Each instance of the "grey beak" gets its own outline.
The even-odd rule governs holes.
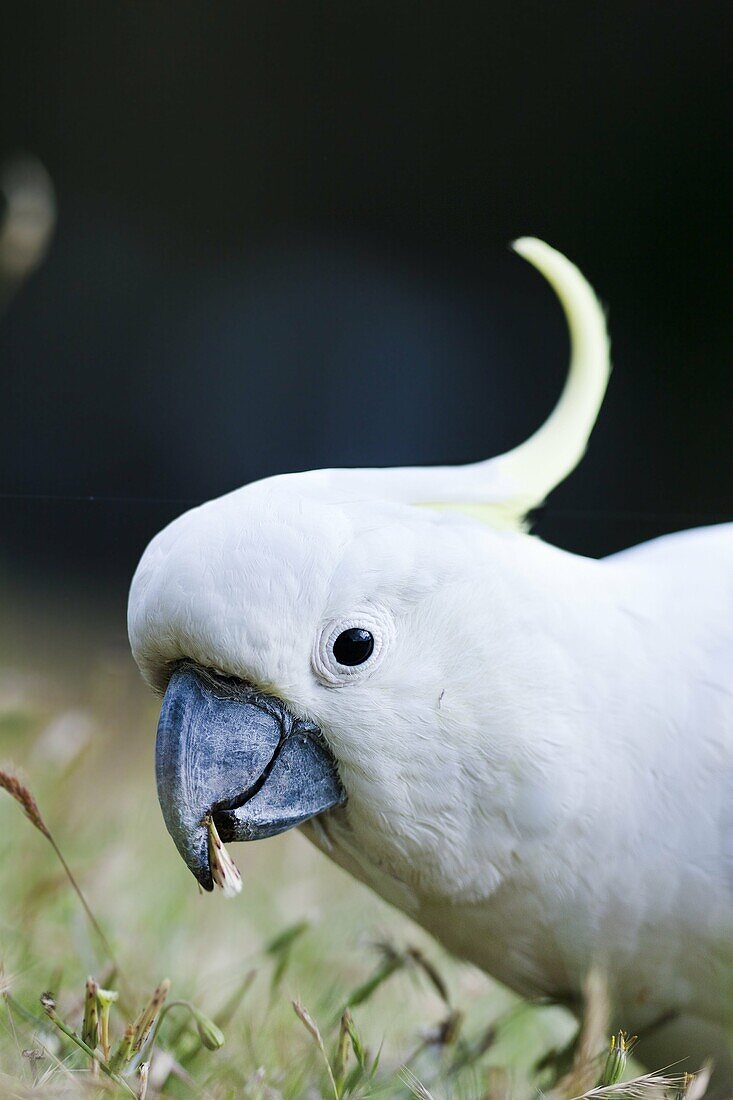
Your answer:
[[[162,704],[156,743],[156,772],[158,795],[165,823],[184,861],[205,890],[213,889],[208,853],[207,817],[212,816],[223,841],[253,840],[272,836],[296,826],[346,800],[332,757],[322,743],[318,728],[293,716],[279,699],[261,694],[250,687],[218,678],[190,666],[182,666],[172,675]]]

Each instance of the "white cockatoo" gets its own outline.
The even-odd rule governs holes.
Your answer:
[[[576,1003],[590,967],[605,966],[619,1023],[655,1032],[672,1060],[721,1050],[733,1025],[733,524],[671,535],[599,561],[566,552],[526,533],[525,518],[580,461],[610,375],[605,315],[585,279],[565,257],[537,239],[521,239],[513,247],[551,283],[567,315],[572,359],[560,402],[536,435],[503,456],[461,467],[323,470],[268,478],[189,511],[153,538],[130,587],[129,631],[133,653],[146,682],[164,696],[156,746],[158,791],[165,820],[182,857],[203,887],[212,889],[206,826],[212,818],[223,841],[259,839],[298,825],[323,852],[421,924],[447,947],[520,993]]]

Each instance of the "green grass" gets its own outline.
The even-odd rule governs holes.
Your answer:
[[[169,1001],[186,1000],[221,1025],[226,1044],[216,1052],[206,1049],[186,1008],[172,1008],[159,1023],[147,1096],[287,1098],[327,1097],[339,1094],[391,1096],[421,1095],[404,1078],[406,1065],[435,1098],[530,1096],[542,1081],[533,1068],[544,1053],[568,1042],[576,1025],[558,1008],[525,1006],[474,969],[453,960],[415,926],[332,865],[298,834],[232,849],[244,879],[243,893],[235,901],[200,894],[165,832],[155,794],[152,755],[158,705],[141,683],[127,653],[119,621],[101,619],[85,624],[84,612],[45,605],[42,615],[8,607],[0,643],[0,766],[17,770],[34,793],[46,821],[109,940],[120,970],[115,973],[51,847],[9,796],[0,790],[0,965],[0,1095],[34,1096],[34,1081],[44,1096],[74,1096],[107,1088],[122,1095],[126,1089],[91,1071],[91,1059],[46,1016],[38,998],[50,990],[66,1028],[81,1032],[86,976],[121,992],[111,1011],[111,1031],[118,1038],[164,978],[171,979]],[[324,1051],[292,1008],[296,999],[319,1029]],[[341,1011],[351,1002],[352,1034],[340,1028]],[[140,1087],[134,1060],[126,1079],[135,1094]]]

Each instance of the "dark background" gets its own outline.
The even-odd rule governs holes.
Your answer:
[[[546,416],[562,385],[568,347],[559,309],[542,279],[505,247],[517,235],[539,234],[578,262],[609,307],[616,371],[586,461],[539,515],[537,531],[562,545],[597,556],[661,532],[733,516],[733,363],[728,72],[732,46],[726,2],[431,2],[420,0],[222,2],[26,2],[4,6],[0,44],[0,159],[24,150],[42,158],[57,188],[59,221],[49,256],[0,318],[0,549],[6,567],[73,581],[82,578],[121,598],[145,541],[184,507],[263,475],[318,466],[458,462],[484,458],[519,442]]]

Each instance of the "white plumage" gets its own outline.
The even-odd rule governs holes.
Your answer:
[[[320,471],[267,479],[195,509],[168,526],[147,549],[131,587],[129,622],[132,649],[145,678],[160,691],[180,659],[256,684],[319,725],[333,754],[348,802],[302,827],[336,862],[416,919],[450,948],[523,994],[575,999],[592,963],[607,967],[620,1024],[640,1030],[676,1012],[681,1018],[672,1055],[685,1043],[694,1058],[708,1052],[733,1025],[733,524],[680,533],[597,562],[564,552],[524,533],[523,518],[577,464],[595,419],[608,377],[608,345],[602,313],[590,288],[572,264],[540,241],[524,240],[515,247],[553,283],[568,316],[573,352],[567,386],[552,417],[526,444],[496,459],[461,468]],[[370,630],[376,645],[366,664],[345,669],[333,660],[333,638],[352,625]]]

